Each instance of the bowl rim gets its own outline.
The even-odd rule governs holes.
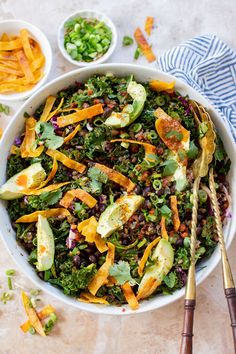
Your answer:
[[[52,64],[52,49],[49,41],[47,37],[43,31],[38,27],[31,23],[20,19],[8,19],[6,20],[0,20],[0,24],[15,24],[22,25],[22,28],[26,28],[30,33],[34,37],[35,37],[40,45],[45,57],[44,75],[36,85],[30,90],[18,93],[13,93],[4,95],[0,93],[0,100],[6,101],[10,102],[11,101],[25,100],[37,91],[47,80],[51,70]],[[37,39],[39,35],[42,39]],[[43,47],[47,47],[44,52]]]
[[[236,157],[236,146],[232,136],[228,127],[219,114],[213,107],[210,102],[199,93],[181,80],[169,74],[164,73],[159,70],[140,65],[113,63],[111,64],[105,64],[73,70],[54,79],[38,90],[33,96],[28,99],[16,113],[5,131],[0,143],[0,149],[4,144],[9,145],[8,139],[7,137],[14,128],[14,124],[18,117],[20,115],[28,108],[33,106],[35,98],[41,95],[45,90],[49,89],[54,85],[61,82],[61,88],[64,87],[62,83],[64,79],[71,79],[77,75],[88,72],[91,76],[100,69],[110,73],[112,69],[117,70],[127,69],[127,71],[131,72],[135,69],[148,72],[152,75],[160,76],[164,77],[166,81],[174,81],[179,85],[191,96],[191,93],[196,94],[204,102],[205,106],[213,112],[217,118],[217,123],[225,136],[227,136],[227,140],[228,148],[231,149]],[[184,294],[185,288],[175,291],[171,300],[171,296],[168,301],[161,304],[153,302],[153,299],[143,300],[150,305],[148,306],[141,307],[135,311],[130,310],[127,305],[120,307],[114,306],[104,307],[104,305],[87,304],[82,302],[76,301],[74,298],[64,295],[62,291],[56,292],[51,284],[50,286],[39,278],[34,278],[33,276],[34,268],[30,273],[31,266],[27,270],[27,261],[22,257],[20,257],[19,251],[14,249],[8,245],[7,239],[2,231],[2,227],[0,225],[0,235],[9,253],[17,264],[28,278],[40,288],[46,292],[67,304],[82,310],[98,314],[115,315],[133,315],[158,309],[166,306],[180,299]],[[211,257],[211,263],[203,273],[201,269],[196,275],[196,284],[198,285],[204,281],[216,267],[220,261],[220,251],[218,246]],[[227,234],[226,245],[227,249],[230,245],[236,232],[236,224],[232,218],[229,222],[229,229]],[[236,175],[236,162],[234,162],[234,172]],[[14,239],[15,249],[17,244]],[[125,313],[120,309],[125,308]],[[13,253],[17,253],[15,259]],[[233,194],[233,190],[231,190],[231,194]],[[56,90],[59,91],[60,87]]]
[[[108,60],[108,59],[113,53],[117,45],[117,41],[118,37],[117,30],[115,25],[111,18],[103,12],[95,10],[87,9],[83,9],[85,10],[79,10],[75,12],[74,12],[65,18],[60,24],[58,28],[57,35],[57,43],[60,51],[64,58],[71,63],[79,67],[84,67],[101,64]],[[98,59],[91,62],[79,61],[72,59],[65,49],[64,44],[64,24],[69,20],[78,16],[79,15],[85,15],[86,13],[90,13],[94,14],[94,18],[102,17],[103,18],[106,25],[111,29],[112,33],[112,40],[110,45],[107,51]]]

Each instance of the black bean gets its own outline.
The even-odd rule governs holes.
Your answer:
[[[89,257],[89,261],[92,263],[96,263],[97,261],[97,257],[96,259],[95,255],[90,255]]]
[[[108,118],[111,114],[113,110],[110,108],[106,107],[104,110],[103,115],[102,113],[102,118]]]
[[[43,280],[44,278],[44,272],[42,271],[41,271],[36,274],[40,277],[39,278]]]
[[[142,194],[144,197],[148,197],[150,193],[151,189],[149,185],[148,187],[145,187]]]
[[[183,239],[184,238],[180,237],[176,240],[176,244],[175,242],[176,246],[183,246]]]
[[[73,262],[76,267],[79,267],[81,263],[81,259],[79,255],[75,255],[73,258]]]
[[[158,196],[162,196],[165,192],[165,189],[163,188],[161,188],[157,193]]]
[[[143,214],[140,214],[138,218],[140,222],[145,221],[145,218]]]
[[[141,190],[141,187],[138,185],[137,184],[133,191],[135,194],[140,194]]]

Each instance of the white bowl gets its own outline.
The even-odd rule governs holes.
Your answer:
[[[30,90],[23,92],[18,93],[0,94],[0,100],[11,101],[21,100],[25,99],[29,97],[39,89],[46,81],[50,72],[52,64],[52,52],[51,47],[48,40],[45,35],[40,29],[33,25],[27,22],[20,20],[5,20],[0,22],[0,35],[5,32],[10,35],[19,35],[19,31],[24,28],[28,30],[30,36],[38,42],[45,57],[45,64],[43,69],[44,75],[42,79]]]
[[[104,63],[111,56],[114,51],[117,44],[117,33],[116,28],[114,24],[109,17],[102,13],[97,11],[89,10],[82,10],[74,13],[69,16],[63,21],[59,27],[58,32],[57,38],[58,42],[58,46],[63,56],[71,63],[75,65],[80,67],[91,66],[91,65]],[[109,48],[106,53],[99,58],[90,62],[79,61],[72,59],[70,55],[67,52],[64,45],[64,40],[65,30],[64,26],[66,22],[73,19],[78,17],[89,18],[94,18],[105,23],[112,31],[112,40]]]
[[[236,215],[236,190],[235,186],[236,170],[236,148],[230,133],[222,119],[209,102],[193,89],[178,79],[154,69],[130,64],[107,64],[76,70],[68,73],[54,80],[42,88],[29,99],[21,108],[17,113],[6,130],[4,136],[0,142],[0,184],[4,183],[6,179],[6,163],[10,148],[15,138],[22,131],[24,123],[24,112],[32,114],[38,106],[44,102],[49,95],[55,94],[60,90],[72,84],[76,81],[84,81],[94,74],[103,74],[111,72],[118,76],[127,76],[133,73],[136,80],[141,81],[148,81],[151,79],[157,79],[170,82],[175,80],[176,84],[176,89],[182,94],[188,94],[190,98],[195,99],[206,107],[209,111],[217,129],[224,143],[227,152],[232,162],[231,168],[228,179],[231,187],[232,205],[232,215]],[[16,262],[30,279],[35,283],[37,287],[41,288],[64,302],[77,308],[95,313],[118,315],[124,315],[144,312],[160,308],[173,302],[182,297],[184,293],[184,289],[178,290],[172,295],[164,295],[156,296],[149,300],[141,301],[139,310],[131,311],[127,305],[119,307],[92,304],[80,302],[75,299],[63,294],[62,291],[43,281],[37,276],[34,269],[27,261],[27,253],[15,242],[15,233],[12,228],[6,208],[6,203],[0,200],[0,235],[6,247]],[[204,262],[198,270],[196,276],[197,284],[203,281],[213,270],[220,260],[220,254],[218,246],[212,256]],[[236,230],[236,218],[227,219],[224,231],[227,248],[232,241]]]

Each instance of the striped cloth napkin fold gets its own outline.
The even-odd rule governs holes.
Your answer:
[[[168,51],[159,58],[158,62],[160,69],[174,75],[186,82],[211,101],[211,102],[218,111],[223,119],[229,127],[236,142],[236,139],[236,57],[236,53],[227,45],[214,35],[203,35],[187,41]]]

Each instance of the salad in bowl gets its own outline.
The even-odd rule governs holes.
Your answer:
[[[140,81],[133,75],[116,75],[109,72],[90,76],[85,80],[76,82],[50,96],[32,112],[25,112],[25,128],[16,138],[7,161],[7,181],[0,187],[0,198],[8,201],[7,209],[18,243],[28,252],[28,260],[39,278],[79,301],[107,305],[123,306],[127,302],[132,310],[137,310],[144,300],[171,294],[185,286],[190,260],[190,239],[192,210],[193,164],[202,152],[198,142],[207,132],[207,125],[197,123],[192,112],[189,97],[178,92],[174,83],[157,80]],[[196,255],[197,263],[210,257],[217,245],[218,241],[208,186],[208,176],[202,179],[198,194],[199,202]],[[223,222],[227,216],[230,201],[227,175],[230,168],[230,161],[220,138],[217,134],[216,147],[212,163],[214,167],[217,194]]]

